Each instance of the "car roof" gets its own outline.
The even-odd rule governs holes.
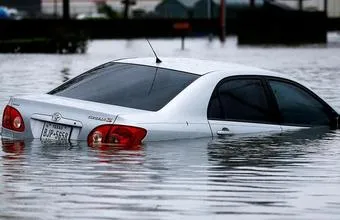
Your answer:
[[[223,71],[229,75],[263,75],[274,76],[284,78],[281,74],[271,71],[239,64],[224,62],[205,60],[189,58],[172,58],[168,57],[164,58],[159,58],[163,61],[157,65],[155,57],[148,57],[146,58],[136,58],[120,59],[113,62],[136,64],[141,65],[151,66],[169,69],[186,72],[199,75],[202,75],[217,71]]]

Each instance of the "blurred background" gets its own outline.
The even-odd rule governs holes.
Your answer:
[[[103,39],[160,38],[179,37],[183,38],[187,37],[216,36],[223,42],[228,35],[237,36],[237,43],[241,45],[282,44],[289,45],[317,43],[327,43],[327,32],[340,30],[340,1],[336,0],[15,0],[0,0],[0,52],[55,53],[82,53],[86,52],[88,40]]]
[[[221,0],[18,0],[14,1],[8,0],[1,0],[0,3],[6,11],[7,6],[9,17],[16,18],[41,18],[62,17],[64,4],[68,4],[71,18],[79,19],[90,18],[109,18],[107,11],[103,10],[103,6],[110,8],[110,11],[116,13],[117,18],[123,16],[127,6],[128,10],[127,13],[130,18],[148,17],[167,18],[189,18],[193,17],[198,18],[207,17],[209,13],[207,13],[209,5],[214,13],[212,17],[215,17],[219,14],[215,7],[220,7]],[[224,2],[230,6],[231,11],[249,7],[263,7],[267,4],[272,4],[285,9],[296,9],[308,11],[327,11],[328,17],[339,17],[340,9],[339,1],[335,0],[227,0]],[[92,15],[99,15],[97,16],[91,16]]]

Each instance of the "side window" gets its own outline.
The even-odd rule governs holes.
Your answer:
[[[268,122],[273,121],[270,113],[269,106],[264,88],[260,79],[230,79],[219,86],[215,91],[211,98],[208,109],[208,119],[237,120],[243,121],[258,122]]]
[[[324,105],[315,98],[310,94],[304,90],[292,84],[280,81],[273,80],[269,80],[269,84],[271,87],[277,102],[280,113],[284,124],[290,124],[313,125],[329,125],[330,121],[328,116],[325,111]]]

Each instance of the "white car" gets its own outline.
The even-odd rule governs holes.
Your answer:
[[[29,139],[33,138],[49,141],[87,140],[90,145],[102,143],[124,145],[137,145],[145,141],[152,141],[219,136],[224,137],[237,134],[264,133],[278,133],[286,131],[319,126],[326,126],[332,129],[338,128],[338,113],[314,93],[300,84],[274,72],[251,67],[233,64],[182,58],[166,58],[161,62],[155,62],[155,58],[138,58],[118,60],[101,65],[70,80],[46,94],[12,97],[4,110],[2,124],[2,138],[19,139]]]

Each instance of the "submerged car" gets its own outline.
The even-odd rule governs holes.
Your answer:
[[[180,58],[167,58],[157,62],[152,58],[137,58],[112,61],[88,71],[66,82],[46,94],[12,97],[4,110],[2,124],[2,138],[19,139],[28,139],[35,138],[47,141],[87,140],[90,145],[101,143],[127,145],[137,145],[145,141],[154,141],[189,138],[210,137],[219,136],[223,138],[236,134],[263,133],[278,133],[286,131],[321,126],[328,127],[334,129],[338,128],[339,114],[323,100],[306,87],[275,72],[235,64]]]

